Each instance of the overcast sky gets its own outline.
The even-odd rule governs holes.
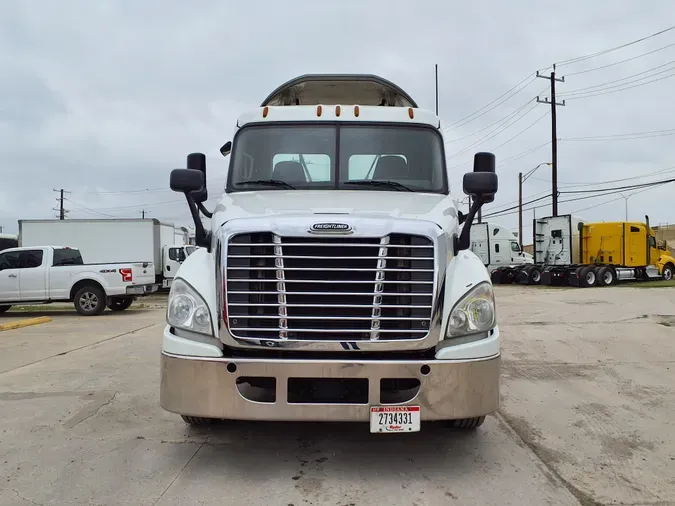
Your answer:
[[[550,106],[533,102],[534,96],[548,97],[547,80],[526,77],[553,64],[610,48],[667,28],[673,18],[672,0],[653,0],[644,5],[631,0],[477,2],[341,1],[254,2],[151,0],[43,1],[25,0],[0,3],[0,224],[6,232],[16,232],[18,219],[55,217],[55,189],[66,189],[68,217],[140,217],[144,208],[148,216],[190,224],[185,201],[167,188],[170,169],[184,166],[187,152],[207,152],[210,195],[214,197],[222,190],[225,161],[217,150],[231,136],[237,116],[248,107],[255,107],[279,84],[299,74],[331,72],[377,73],[401,85],[423,107],[434,109],[434,63],[440,64],[440,114],[447,127],[447,154],[455,196],[462,199],[461,176],[470,169],[474,151],[495,150],[501,187],[495,201],[483,210],[511,208],[517,198],[517,175],[550,160]],[[619,186],[675,177],[675,125],[674,78],[646,84],[649,80],[675,76],[675,46],[616,65],[610,65],[675,43],[675,30],[629,47],[558,68],[566,82],[556,84],[560,100],[567,97],[566,107],[558,107],[558,153],[560,191],[598,188],[597,182],[661,173],[608,185]],[[640,220],[648,213],[653,224],[675,222],[672,184],[638,193],[628,199],[629,219]],[[623,220],[626,200],[615,194],[560,204],[559,213],[574,212],[589,220]],[[524,186],[525,202],[543,195],[550,187],[550,167],[542,166]],[[526,85],[504,102],[468,122],[456,124],[520,83]],[[572,138],[651,132],[670,129],[669,133],[622,140],[564,140]],[[516,230],[518,216],[511,214],[493,220]],[[524,236],[530,238],[533,211],[526,211]],[[538,216],[551,215],[549,200],[537,212]],[[560,201],[585,197],[590,194],[563,194]],[[570,74],[607,65],[611,66],[584,73]],[[652,72],[628,77],[664,65]]]

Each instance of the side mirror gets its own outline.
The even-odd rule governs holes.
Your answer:
[[[474,160],[473,171],[483,173],[483,172],[494,173],[496,172],[496,158],[493,153],[485,152],[479,152],[474,155]]]
[[[223,157],[226,157],[231,151],[232,145],[232,141],[228,141],[220,148],[220,152]]]
[[[492,202],[494,199],[494,195],[498,190],[498,176],[493,172],[483,171],[485,172],[476,172],[466,173],[463,178],[463,190],[465,194],[472,196],[475,200],[479,200],[483,203]]]
[[[196,189],[191,195],[196,204],[204,203],[208,198],[208,193],[206,183],[206,156],[202,153],[192,153],[187,155],[187,169],[198,171],[202,173],[204,183],[201,187]]]
[[[201,190],[205,186],[204,175],[202,172],[190,169],[173,169],[170,175],[170,187],[173,191],[192,194]]]

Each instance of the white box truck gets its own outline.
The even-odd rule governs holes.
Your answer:
[[[160,400],[162,408],[181,415],[188,424],[204,424],[216,419],[364,422],[373,433],[405,433],[419,431],[423,423],[439,421],[461,429],[475,429],[499,406],[500,342],[492,283],[483,262],[470,250],[470,231],[474,216],[484,203],[493,201],[498,188],[494,154],[476,153],[473,172],[464,173],[463,188],[474,200],[467,216],[459,213],[450,193],[441,121],[432,111],[420,109],[411,97],[396,84],[374,75],[312,75],[298,77],[277,88],[260,106],[239,116],[233,141],[224,143],[221,154],[230,156],[225,193],[212,213],[203,206],[207,196],[205,154],[189,154],[187,168],[171,171],[170,187],[184,194],[195,225],[197,250],[180,266],[168,298],[167,324],[163,330]],[[211,217],[209,227],[202,225],[200,213]]]
[[[153,219],[142,219],[109,219],[19,220],[19,246],[40,246],[46,244],[59,244],[77,248],[87,262],[96,263],[125,262],[153,262],[155,270],[155,281],[161,288],[169,288],[172,280],[180,265],[188,255],[194,251],[195,246],[186,245],[188,231],[184,228],[177,228],[172,224]]]

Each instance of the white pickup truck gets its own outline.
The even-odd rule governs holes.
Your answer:
[[[87,316],[101,314],[107,306],[114,311],[121,311],[130,307],[136,296],[151,293],[159,288],[155,283],[154,266],[152,262],[85,264],[78,249],[59,246],[9,248],[0,253],[0,313],[7,311],[14,304],[42,304],[56,302],[73,302],[75,308],[79,314]]]

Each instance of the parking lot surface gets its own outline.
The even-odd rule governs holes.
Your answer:
[[[450,504],[675,505],[675,288],[546,289],[533,287],[497,286],[497,304],[503,336],[502,408],[474,433],[456,432],[424,424],[419,434],[371,435],[366,424],[293,424],[230,422],[214,428],[194,429],[158,406],[159,358],[164,311],[156,305],[98,317],[79,317],[74,311],[30,312],[27,317],[50,315],[52,322],[0,333],[0,505],[96,504],[171,505],[177,504],[318,505],[445,505]],[[0,316],[0,324],[18,316],[12,312]]]

